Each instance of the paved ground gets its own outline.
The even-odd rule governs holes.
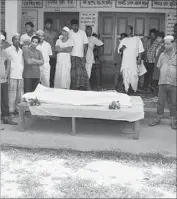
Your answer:
[[[26,132],[19,132],[17,127],[5,125],[1,124],[1,143],[8,144],[18,146],[22,146],[33,148],[47,148],[58,149],[63,148],[76,150],[83,151],[100,151],[98,150],[118,151],[134,153],[159,153],[167,156],[171,156],[176,157],[176,131],[172,130],[169,126],[169,121],[165,119],[161,125],[153,128],[148,126],[150,119],[145,119],[141,124],[141,132],[139,140],[132,140],[132,124],[125,122],[107,121],[103,120],[83,119],[77,119],[77,136],[70,135],[71,127],[71,119],[67,119],[61,119],[57,121],[45,120],[39,119],[32,121]]]

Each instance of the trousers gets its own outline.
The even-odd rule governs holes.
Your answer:
[[[10,116],[9,115],[9,109],[8,94],[8,83],[6,82],[4,83],[2,83],[1,86],[1,107],[2,117]]]
[[[40,83],[40,78],[24,78],[24,93],[33,92],[34,92],[34,91],[39,83]]]

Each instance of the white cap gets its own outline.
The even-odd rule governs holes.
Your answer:
[[[44,32],[43,30],[38,30],[36,33],[37,35],[42,34],[43,36]]]
[[[164,37],[164,40],[173,41],[174,41],[174,37],[172,35],[168,35]]]
[[[1,34],[0,37],[1,42],[3,40],[5,40],[5,36]]]
[[[64,30],[69,33],[70,31],[70,29],[69,28],[65,26],[62,30]]]
[[[20,34],[19,33],[15,33],[13,34],[12,35],[12,39],[15,37],[20,37]]]

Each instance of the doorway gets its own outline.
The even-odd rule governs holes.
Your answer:
[[[70,20],[75,19],[79,20],[79,13],[77,12],[44,12],[44,22],[45,20],[45,19],[49,18],[53,20],[53,28],[58,32],[60,33],[63,27],[66,26],[69,28],[71,28]]]

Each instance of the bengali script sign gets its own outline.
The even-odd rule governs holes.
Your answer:
[[[1,1],[1,9],[4,9],[5,7],[5,0],[1,0],[0,3]]]
[[[174,33],[174,29],[173,31],[174,27],[174,24],[177,23],[177,14],[175,13],[170,13],[166,15],[166,35],[173,35]]]
[[[81,12],[79,17],[80,17],[79,21],[80,25],[80,28],[84,30],[85,30],[85,28],[87,25],[92,26],[93,32],[96,33],[97,33],[98,23],[98,13],[96,12]]]
[[[0,17],[1,21],[1,25],[0,29],[3,30],[5,30],[5,10],[1,10],[1,16]]]
[[[149,1],[147,0],[116,0],[116,5],[114,5],[118,8],[120,7],[129,8],[147,8],[149,3]]]
[[[91,7],[95,8],[93,7],[99,8],[109,7],[108,8],[112,7],[112,1],[110,0],[81,0],[80,3],[81,8],[87,8]]]
[[[38,26],[38,11],[36,10],[23,10],[22,13],[22,18],[21,29],[22,33],[25,33],[25,23],[28,22],[32,22],[34,25],[35,30],[37,30]]]
[[[162,8],[160,9],[164,8],[168,8],[177,9],[177,0],[152,0],[152,8]]]
[[[22,7],[25,8],[42,8],[43,6],[43,0],[22,0]]]
[[[77,1],[75,0],[48,0],[44,1],[46,2],[46,7],[49,8],[57,8],[55,7],[64,8],[68,8],[66,7],[72,8],[76,8],[77,6]]]

